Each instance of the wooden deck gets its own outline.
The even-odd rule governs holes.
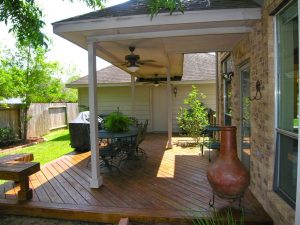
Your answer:
[[[148,160],[133,160],[123,165],[120,172],[103,173],[104,185],[99,189],[90,189],[89,185],[90,177],[90,170],[86,165],[91,153],[73,154],[64,156],[42,167],[40,172],[30,176],[30,184],[33,190],[33,197],[31,201],[20,202],[16,200],[18,188],[11,181],[0,186],[0,207],[1,213],[70,219],[116,223],[122,217],[129,217],[131,221],[150,223],[156,223],[165,222],[182,224],[195,217],[209,216],[211,211],[209,210],[208,203],[212,196],[211,189],[206,178],[206,169],[208,165],[208,155],[202,157],[198,148],[183,148],[174,146],[173,150],[164,150],[167,140],[166,136],[155,134],[149,134],[142,145],[148,155]],[[250,192],[247,192],[242,202],[247,224],[272,224],[271,220]],[[215,206],[220,211],[232,206],[234,214],[238,216],[238,202],[231,203],[222,199],[216,198]]]

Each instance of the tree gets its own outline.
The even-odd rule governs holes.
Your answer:
[[[208,116],[207,109],[201,101],[201,100],[205,98],[205,96],[203,93],[199,93],[198,89],[194,86],[192,86],[192,91],[188,94],[188,98],[184,99],[184,105],[188,106],[184,108],[180,107],[177,118],[177,122],[182,131],[195,140],[197,144],[199,143],[201,135],[201,133],[204,129],[209,123],[208,120]]]
[[[22,133],[24,134],[24,139],[26,139],[27,128],[27,124],[30,118],[27,117],[29,107],[32,102],[56,102],[63,101],[64,96],[62,91],[64,86],[60,80],[51,76],[59,71],[59,64],[56,62],[50,62],[45,59],[46,50],[42,48],[33,49],[29,47],[25,47],[19,46],[17,52],[3,51],[0,57],[0,74],[5,76],[1,76],[0,83],[0,97],[4,98],[15,97],[19,97],[23,100],[24,121],[23,119],[24,128]]]
[[[182,12],[184,11],[184,6],[182,2],[182,0],[148,0],[148,5],[151,16],[152,17],[158,14],[160,10],[164,9],[170,12],[171,15],[174,11],[178,10]]]
[[[17,76],[15,80],[14,71],[14,67],[11,67],[11,61],[7,59],[9,52],[9,51],[5,49],[6,50],[0,50],[0,100],[4,99],[5,98],[10,98],[17,95],[18,91],[16,87],[15,89],[15,85],[19,80]]]
[[[40,46],[47,46],[48,39],[45,34],[40,31],[45,25],[44,21],[42,20],[43,14],[39,7],[36,5],[35,0],[0,0],[0,22],[4,22],[10,28],[9,31],[15,34],[17,40],[20,45],[30,45],[36,48]],[[86,3],[89,7],[96,8],[96,7],[103,8],[106,0],[79,0]],[[72,2],[74,1],[70,0]]]
[[[64,69],[63,76],[67,78],[66,81],[66,83],[70,83],[80,78],[80,74],[77,70],[76,66],[72,65],[74,66],[69,66],[68,68]],[[67,102],[77,102],[78,100],[78,90],[76,89],[66,88],[64,84],[63,92],[64,100]]]
[[[40,46],[44,46],[47,47],[48,39],[45,34],[40,31],[45,26],[45,22],[43,20],[43,13],[40,8],[36,5],[35,0],[0,0],[0,22],[5,22],[6,25],[10,27],[9,32],[14,33],[19,44],[25,46],[31,45],[32,47],[37,48]],[[149,12],[152,16],[156,15],[161,9],[167,9],[172,13],[173,11],[178,9],[183,10],[183,6],[180,0],[144,0],[148,2]],[[95,8],[103,8],[107,0],[79,0],[86,3],[88,7]],[[74,0],[68,0],[72,2]]]

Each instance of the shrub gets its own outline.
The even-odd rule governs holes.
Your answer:
[[[124,132],[129,130],[129,125],[133,125],[133,121],[128,117],[119,112],[114,112],[110,114],[105,118],[105,120],[104,125],[105,129],[111,132]]]
[[[7,128],[0,128],[0,147],[7,146],[13,144],[17,142],[17,137],[13,130],[11,128],[5,127]]]
[[[209,123],[208,120],[208,116],[207,109],[204,105],[200,100],[206,97],[204,95],[203,93],[199,93],[198,89],[194,86],[192,86],[192,91],[188,94],[188,98],[184,99],[184,104],[188,107],[184,108],[180,107],[177,118],[177,122],[183,133],[185,133],[196,141],[196,143],[199,143],[201,135],[201,133],[204,129]]]
[[[243,209],[240,215],[240,219],[236,219],[233,214],[230,208],[229,210],[228,210],[224,210],[226,211],[222,213],[220,212],[214,212],[212,216],[213,217],[205,217],[200,219],[196,219],[193,221],[193,225],[243,225],[245,224],[244,213]]]

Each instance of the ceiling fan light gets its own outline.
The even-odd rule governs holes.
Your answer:
[[[136,65],[131,65],[127,67],[127,71],[128,69],[129,71],[134,73],[135,72],[140,68]]]

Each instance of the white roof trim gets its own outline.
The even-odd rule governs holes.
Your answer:
[[[131,27],[150,26],[170,25],[179,24],[194,23],[205,22],[228,21],[239,20],[257,20],[261,18],[261,8],[241,8],[239,9],[224,9],[214,10],[192,11],[188,11],[183,14],[181,13],[173,13],[171,17],[168,13],[159,14],[151,20],[149,15],[143,15],[125,16],[117,17],[103,18],[88,20],[70,21],[53,23],[53,29],[54,33],[75,32],[77,31],[94,30],[110,29]]]
[[[100,36],[88,37],[87,40],[89,42],[93,42],[116,41],[123,40],[152,38],[173,37],[194,36],[201,35],[222,34],[228,34],[247,33],[252,31],[253,29],[249,27],[243,26],[241,27],[233,27],[211,28],[200,29],[184,30],[163,31],[151,32],[137,33],[125,34],[121,34]]]

